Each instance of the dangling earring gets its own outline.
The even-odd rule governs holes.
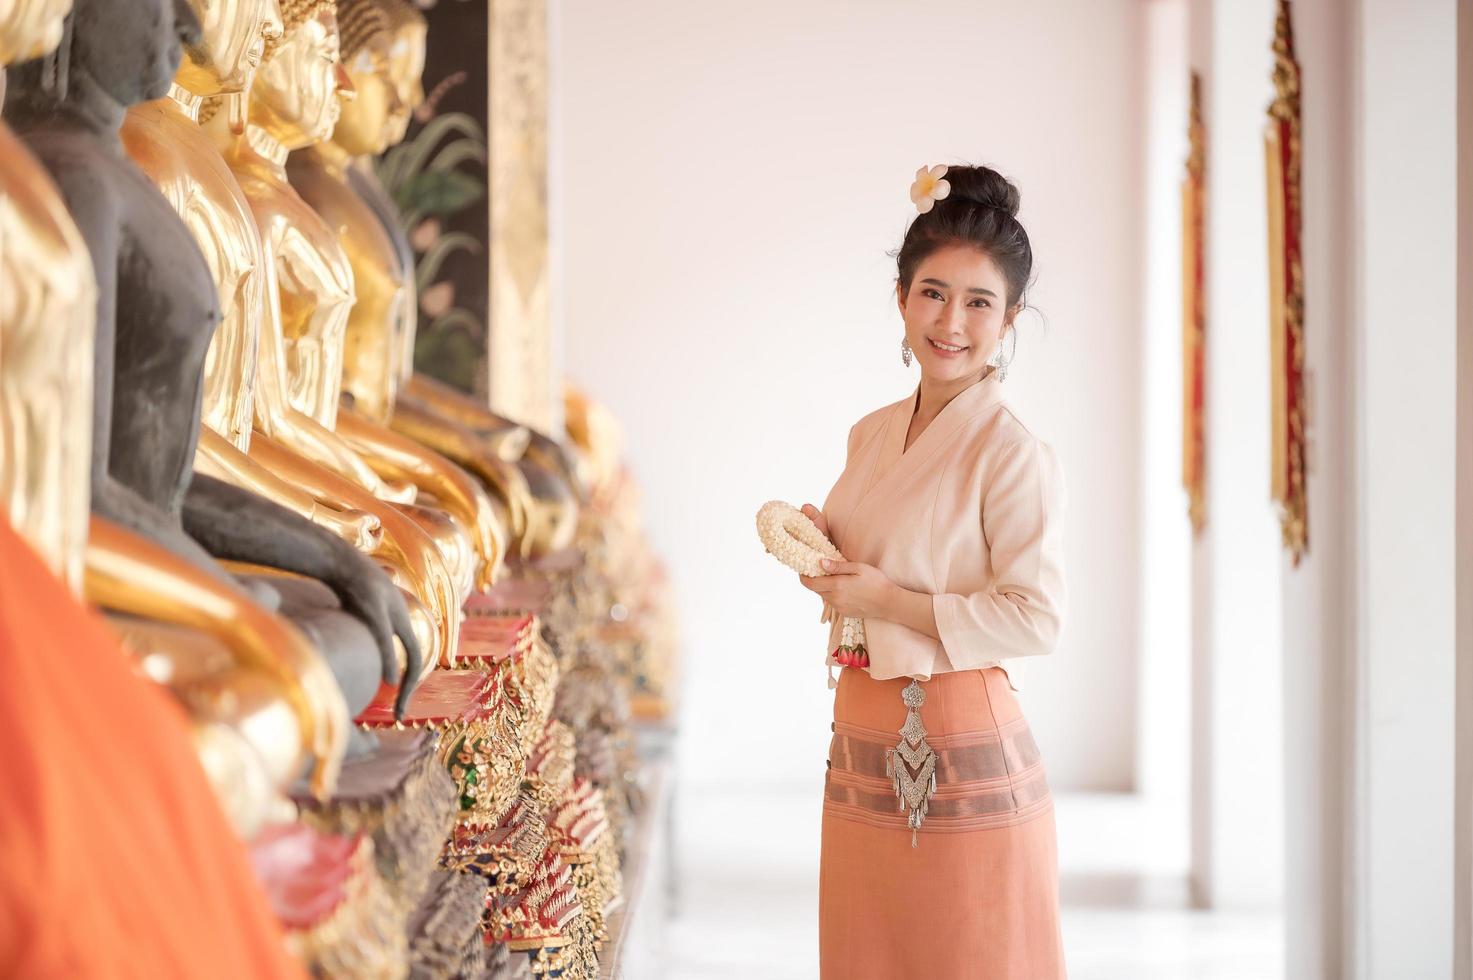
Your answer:
[[[1007,329],[1012,342],[1007,359],[1002,358],[1003,343],[999,342],[997,358],[995,365],[999,381],[1006,381],[1008,368],[1016,352],[1016,328],[1011,326]]]
[[[907,339],[903,337],[901,343],[901,358],[904,366],[909,367],[912,363],[912,352]]]

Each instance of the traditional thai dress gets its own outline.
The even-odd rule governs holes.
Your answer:
[[[940,641],[891,621],[863,620],[869,665],[840,671],[825,786],[820,883],[820,957],[824,980],[896,980],[915,977],[979,980],[1055,980],[1066,975],[1059,928],[1055,823],[1040,755],[1015,695],[1026,659],[1053,651],[1060,631],[1065,594],[1062,566],[1063,482],[1053,449],[1026,429],[1006,405],[995,372],[956,395],[906,450],[904,443],[920,392],[863,417],[850,431],[846,466],[823,506],[832,539],[848,560],[872,564],[905,589],[931,594]],[[910,807],[896,788],[930,797]],[[840,645],[840,625],[835,621],[828,650]]]

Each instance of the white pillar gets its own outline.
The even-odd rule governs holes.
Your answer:
[[[1351,931],[1358,978],[1450,978],[1453,969],[1454,761],[1454,627],[1456,340],[1456,13],[1454,0],[1360,0],[1360,20],[1358,302],[1360,416],[1357,420],[1358,547],[1355,808]]]
[[[1457,257],[1458,324],[1457,329],[1457,566],[1456,570],[1457,736],[1455,830],[1455,879],[1454,928],[1456,980],[1473,980],[1473,10],[1466,1],[1458,11],[1457,88],[1458,92]]]
[[[1271,92],[1271,43],[1275,10],[1273,0],[1198,0],[1191,6],[1190,51],[1193,67],[1202,74],[1206,144],[1206,476],[1207,526],[1195,545],[1193,602],[1194,756],[1192,886],[1198,903],[1215,907],[1276,907],[1282,898],[1283,819],[1281,678],[1277,522],[1269,500],[1269,366],[1265,182],[1261,136]]]
[[[1145,12],[1146,153],[1146,270],[1142,356],[1142,495],[1146,520],[1142,522],[1141,559],[1142,563],[1139,722],[1136,789],[1151,807],[1175,819],[1186,814],[1190,765],[1190,664],[1182,652],[1189,642],[1191,526],[1181,496],[1182,413],[1181,296],[1181,196],[1178,189],[1186,143],[1183,121],[1187,116],[1186,0],[1151,0]],[[1161,867],[1182,869],[1185,854],[1159,855]]]
[[[1351,786],[1353,705],[1348,699],[1353,664],[1355,523],[1353,450],[1356,391],[1352,369],[1356,361],[1348,327],[1356,309],[1350,285],[1356,278],[1352,235],[1356,229],[1353,45],[1357,36],[1343,0],[1294,0],[1293,24],[1302,76],[1303,253],[1306,303],[1306,384],[1309,400],[1308,466],[1309,549],[1297,569],[1284,559],[1282,569],[1285,724],[1286,976],[1303,980],[1339,980],[1346,975],[1344,900]]]

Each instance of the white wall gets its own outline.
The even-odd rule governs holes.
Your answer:
[[[1361,413],[1358,422],[1359,589],[1356,808],[1356,952],[1358,977],[1447,977],[1453,963],[1454,583],[1456,363],[1456,5],[1453,0],[1360,0],[1360,77],[1358,286]]]
[[[1141,567],[1142,111],[1140,0],[1030,4],[944,0],[929,4],[765,0],[719,5],[659,0],[561,0],[555,67],[559,134],[554,193],[561,201],[566,369],[624,420],[633,465],[644,485],[651,536],[679,578],[687,639],[682,750],[687,780],[821,779],[831,712],[821,661],[826,634],[816,601],[757,544],[752,517],[765,499],[820,502],[842,467],[846,430],[861,414],[906,395],[916,378],[899,363],[891,258],[912,213],[906,192],[917,165],[961,161],[992,163],[1019,182],[1039,264],[1035,303],[1049,321],[1027,320],[1007,387],[1023,418],[1060,450],[1071,492],[1068,562],[1073,594],[1067,633],[1059,655],[1033,669],[1024,699],[1058,788],[1130,788],[1134,782]],[[817,824],[814,811],[795,816],[805,828]]]
[[[1455,980],[1473,980],[1473,97],[1458,98],[1457,252],[1458,302],[1457,352],[1457,592],[1456,605],[1457,681],[1455,851]],[[1457,14],[1457,79],[1459,93],[1473,92],[1473,12],[1465,2]]]

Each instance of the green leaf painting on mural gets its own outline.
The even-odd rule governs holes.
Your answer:
[[[473,254],[481,252],[481,243],[471,235],[460,232],[448,232],[440,235],[418,260],[416,271],[417,289],[422,292],[434,284],[444,261],[452,254],[458,251],[466,251]]]
[[[418,207],[420,202],[411,197],[418,176],[425,172],[450,173],[465,159],[483,163],[486,158],[486,140],[484,132],[474,119],[465,113],[455,112],[433,118],[412,139],[389,150],[378,163],[377,171],[381,181],[405,212]],[[442,141],[451,136],[456,137],[441,149]]]
[[[484,353],[481,322],[471,311],[457,307],[444,312],[418,333],[416,340],[415,363],[434,365],[436,370],[432,372],[438,378],[463,390],[474,390],[478,368]]]
[[[485,194],[485,184],[472,175],[453,170],[445,171],[426,170],[407,180],[400,192],[399,201],[406,225],[413,226],[427,216],[441,217],[458,213],[466,207],[481,200]]]
[[[446,260],[456,252],[480,253],[484,246],[472,235],[459,231],[443,231],[445,222],[484,201],[487,191],[483,168],[487,158],[487,140],[481,124],[464,112],[450,112],[432,117],[413,138],[391,149],[376,163],[378,178],[400,208],[402,224],[417,254],[415,276],[422,317],[415,346],[415,363],[419,369],[465,390],[473,390],[484,355],[485,326],[478,314],[462,307],[452,307],[455,291],[453,282],[442,277]]]

